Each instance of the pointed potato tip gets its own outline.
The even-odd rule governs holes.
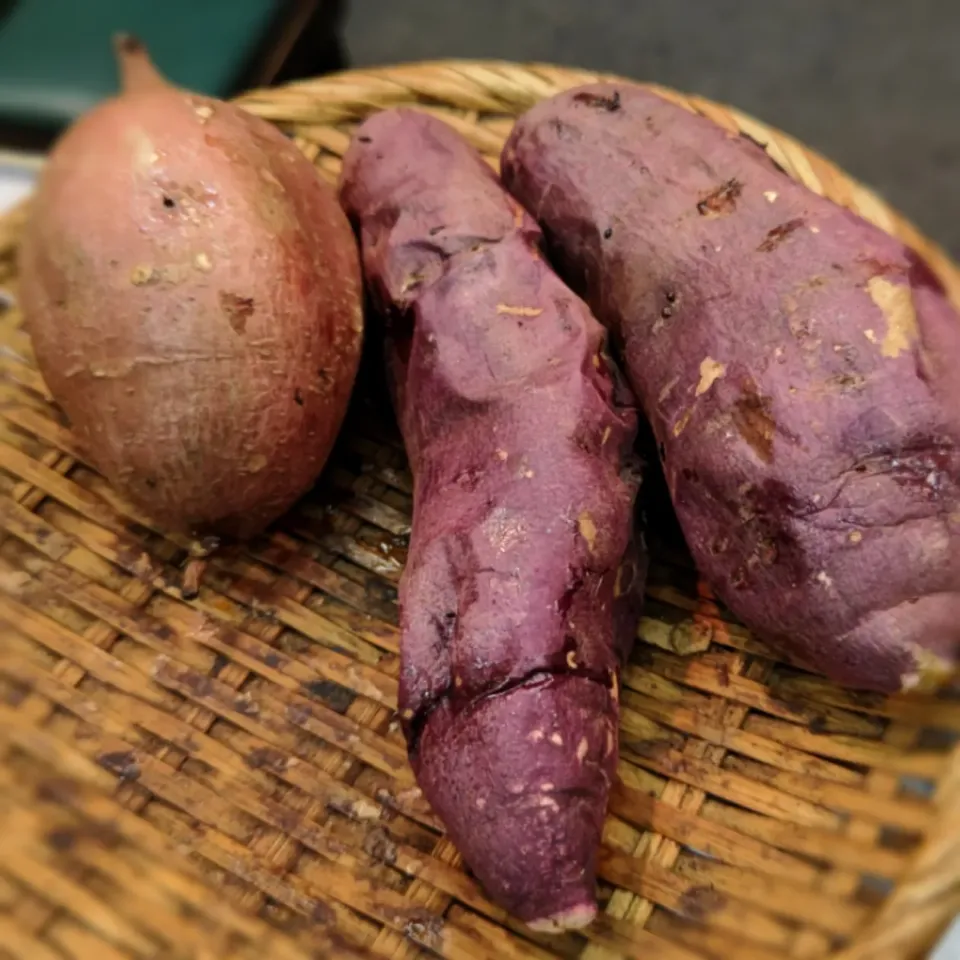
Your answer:
[[[139,38],[132,34],[124,32],[117,32],[112,37],[114,52],[119,56],[136,54],[140,54],[145,51],[145,47],[143,43]]]
[[[532,931],[540,933],[559,933],[567,931],[583,929],[595,919],[597,912],[595,903],[585,903],[540,919],[529,921],[527,925]]]
[[[112,39],[114,53],[120,77],[120,84],[123,92],[127,93],[167,86],[167,82],[154,65],[147,46],[135,35],[124,32],[116,32]]]
[[[450,837],[488,896],[520,921],[542,931],[575,929],[589,923],[595,915],[596,867],[611,782],[616,772],[616,708],[606,684],[576,674],[536,680],[460,709],[443,700],[427,717],[413,762],[423,794],[446,827]]]

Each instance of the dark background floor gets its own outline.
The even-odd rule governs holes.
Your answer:
[[[446,57],[491,57],[518,60],[544,60],[653,80],[735,105],[805,141],[872,186],[960,259],[960,0],[687,0],[349,0],[345,31],[348,54],[352,66]]]

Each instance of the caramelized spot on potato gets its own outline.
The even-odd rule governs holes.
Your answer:
[[[798,217],[792,219],[769,230],[764,240],[757,248],[758,252],[771,252],[777,248],[782,242],[794,232],[802,227],[804,223],[803,218]]]
[[[732,417],[735,426],[742,437],[765,463],[771,463],[773,459],[773,442],[776,426],[771,410],[771,399],[759,394],[755,383],[749,377],[744,385],[744,392],[735,404]]]
[[[722,184],[715,190],[697,203],[697,210],[701,216],[710,217],[717,217],[729,214],[735,209],[737,200],[741,195],[743,187],[742,183],[733,177]]]
[[[234,331],[241,336],[245,331],[248,320],[254,313],[255,305],[252,297],[242,297],[230,292],[221,291],[219,295],[220,307]]]

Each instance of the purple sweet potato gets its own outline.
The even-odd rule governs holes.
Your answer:
[[[387,364],[398,418],[415,478],[413,535],[401,588],[402,662],[399,703],[412,766],[422,788],[467,862],[491,896],[522,920],[541,930],[585,925],[595,914],[595,859],[617,757],[618,671],[632,641],[646,564],[632,538],[632,512],[639,479],[631,455],[637,422],[633,402],[605,353],[605,331],[539,255],[540,228],[504,191],[482,158],[448,126],[424,114],[402,110],[379,113],[360,127],[345,158],[340,198],[360,229],[364,269],[373,298],[387,319]]]
[[[627,375],[655,432],[676,511],[699,569],[728,606],[760,636],[805,664],[853,686],[893,691],[940,679],[955,667],[960,651],[960,391],[955,381],[960,355],[960,320],[935,277],[913,252],[878,228],[792,180],[756,145],[637,86],[599,85],[570,91],[538,105],[520,119],[503,153],[503,182],[542,223],[561,273],[588,302],[622,349]]]

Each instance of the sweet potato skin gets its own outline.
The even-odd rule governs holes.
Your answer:
[[[90,462],[144,511],[166,527],[190,533],[246,537],[260,530],[308,490],[324,465],[346,409],[359,360],[362,337],[361,279],[355,240],[334,192],[292,142],[270,125],[235,106],[173,88],[157,78],[97,107],[69,130],[55,148],[43,175],[21,251],[22,302],[39,367]]]
[[[617,759],[618,671],[634,634],[646,564],[632,540],[632,510],[639,480],[631,459],[637,416],[603,351],[605,331],[537,253],[540,230],[504,191],[480,156],[447,125],[422,113],[401,110],[379,113],[359,128],[344,160],[340,198],[360,229],[363,265],[374,299],[388,319],[388,374],[415,481],[413,535],[401,588],[402,662],[399,705],[417,779],[466,860],[490,894],[522,920],[540,926],[570,926],[593,917],[595,856]]]
[[[673,502],[695,561],[719,595],[758,635],[843,683],[886,691],[909,687],[952,668],[960,653],[960,398],[954,372],[960,357],[960,321],[936,280],[914,254],[884,232],[792,180],[756,145],[637,86],[599,85],[570,91],[538,105],[519,120],[502,156],[504,184],[541,220],[561,271],[622,346],[627,374],[658,439]]]

